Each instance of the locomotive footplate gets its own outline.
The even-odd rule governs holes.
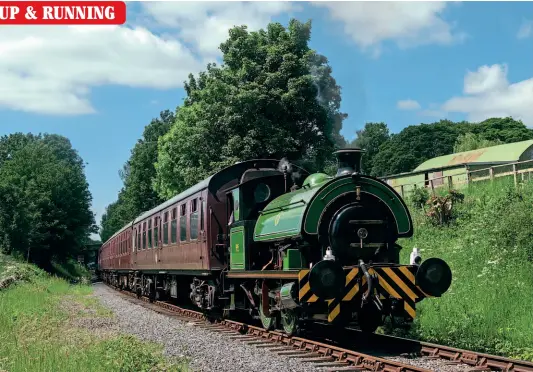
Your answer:
[[[328,322],[333,322],[341,313],[343,303],[348,303],[356,300],[365,301],[365,295],[367,296],[366,301],[372,300],[370,297],[374,296],[379,304],[380,300],[391,299],[399,300],[403,305],[403,316],[412,320],[416,315],[416,309],[415,304],[426,297],[433,297],[424,293],[415,283],[415,276],[418,269],[417,265],[398,265],[376,264],[367,266],[368,273],[372,278],[373,284],[371,287],[372,293],[368,293],[368,281],[362,270],[358,267],[344,267],[345,283],[342,294],[334,298],[320,298],[314,294],[311,288],[309,280],[311,270],[305,269],[298,272],[299,292],[299,298],[300,302],[314,303],[321,302],[326,302],[328,310]]]

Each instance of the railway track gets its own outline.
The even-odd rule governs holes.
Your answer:
[[[200,312],[180,307],[166,302],[158,301],[151,302],[145,297],[140,297],[146,306],[158,312],[180,318],[197,326],[219,332],[227,333],[230,339],[253,345],[258,348],[264,348],[276,354],[296,358],[304,362],[310,362],[327,372],[340,371],[426,372],[433,370],[413,365],[408,363],[409,358],[417,358],[421,357],[443,361],[448,366],[452,365],[463,366],[460,370],[476,372],[493,371],[520,372],[533,372],[533,363],[449,347],[445,346],[392,336],[373,334],[364,336],[359,330],[345,329],[338,342],[323,336],[321,340],[314,338],[291,337],[276,331],[268,331],[262,328],[231,320],[224,320],[208,323],[205,315]],[[380,349],[389,349],[404,357],[399,358],[408,362],[402,362],[383,356],[372,355],[353,350],[354,346],[360,348],[358,344],[352,340],[359,340],[360,344],[362,338],[364,345],[363,349],[375,350],[374,345],[378,345]],[[107,285],[112,288],[127,296],[138,299],[135,294]]]

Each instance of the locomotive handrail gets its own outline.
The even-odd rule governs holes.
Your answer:
[[[301,199],[301,200],[287,204],[286,204],[283,206],[276,207],[264,210],[259,212],[260,215],[263,215],[269,213],[269,212],[282,211],[286,209],[290,206],[302,203],[304,204],[304,205],[308,203],[305,200]]]

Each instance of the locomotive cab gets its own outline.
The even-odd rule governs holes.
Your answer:
[[[251,249],[254,245],[253,236],[255,225],[262,211],[268,203],[287,192],[289,188],[296,184],[291,179],[287,179],[287,175],[275,169],[250,169],[243,174],[238,185],[226,190],[227,200],[227,208],[229,232],[230,270],[260,270],[271,258],[269,252],[258,249]]]

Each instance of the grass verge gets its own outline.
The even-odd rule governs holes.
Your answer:
[[[0,292],[0,371],[18,372],[27,371],[52,372],[65,371],[122,371],[187,371],[186,365],[183,361],[167,359],[163,356],[161,345],[140,341],[137,337],[119,334],[112,326],[113,322],[112,315],[99,304],[98,300],[91,296],[92,287],[84,285],[70,285],[65,280],[50,276],[36,268],[36,273]],[[15,266],[11,261],[7,266]],[[4,273],[6,265],[2,264]]]
[[[502,181],[491,184],[475,185],[464,191],[465,201],[457,207],[455,221],[446,226],[434,226],[428,222],[423,211],[412,208],[416,234],[411,238],[402,240],[402,262],[407,263],[413,246],[421,249],[423,258],[439,257],[447,261],[453,271],[453,280],[450,290],[439,299],[427,299],[418,305],[418,314],[409,336],[432,342],[525,360],[533,360],[533,184],[525,184],[516,189],[512,183]]]

